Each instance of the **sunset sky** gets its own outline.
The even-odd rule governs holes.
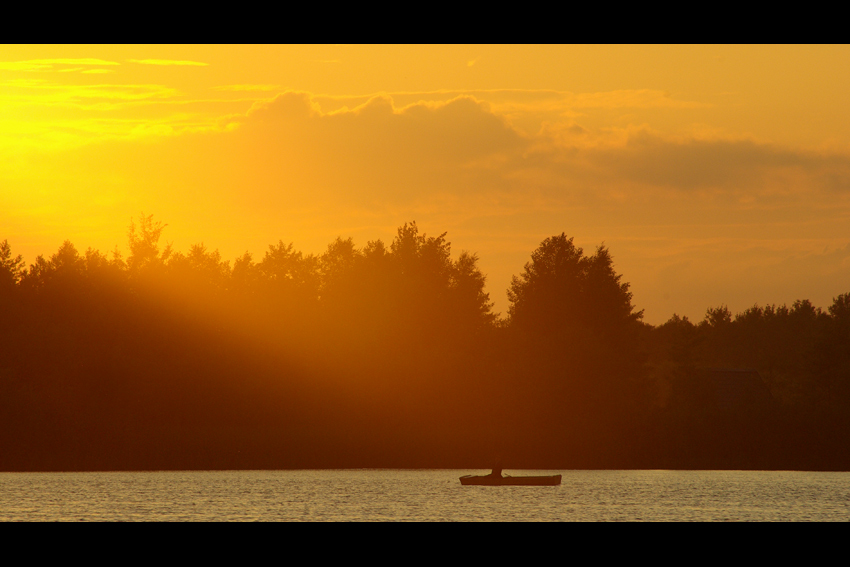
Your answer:
[[[169,225],[163,238],[181,252],[200,242],[231,260],[249,250],[257,260],[280,239],[304,253],[322,253],[337,236],[353,237],[359,247],[379,237],[389,244],[401,224],[414,220],[428,236],[447,232],[455,256],[464,250],[477,253],[496,311],[507,312],[506,288],[544,238],[564,232],[590,253],[603,241],[649,324],[661,324],[675,313],[700,321],[707,308],[725,304],[735,313],[754,305],[808,299],[824,309],[850,284],[850,46],[189,46],[0,46],[0,237],[30,264],[40,254],[51,256],[67,238],[80,250],[127,251],[127,227],[144,212]]]

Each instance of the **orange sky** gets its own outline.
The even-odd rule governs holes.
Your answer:
[[[0,46],[0,236],[31,263],[39,253],[49,256],[68,238],[80,249],[126,250],[126,232],[131,219],[145,212],[169,225],[163,236],[182,252],[198,241],[232,259],[248,250],[259,260],[269,245],[283,239],[305,253],[321,253],[336,236],[353,237],[359,246],[379,237],[389,242],[400,224],[413,220],[428,234],[448,233],[454,252],[477,251],[497,311],[507,311],[506,288],[542,239],[564,231],[589,251],[604,240],[648,323],[661,324],[675,312],[701,321],[706,308],[726,303],[734,313],[757,303],[787,303],[806,298],[823,307],[850,288],[850,79],[850,46],[45,46]]]

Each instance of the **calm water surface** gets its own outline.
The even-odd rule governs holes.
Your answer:
[[[0,473],[0,521],[843,521],[850,521],[850,473],[782,471],[505,471],[512,476],[562,473],[562,485],[554,487],[463,487],[458,480],[461,475],[489,473],[483,470],[307,470],[303,471],[211,471],[73,473]]]

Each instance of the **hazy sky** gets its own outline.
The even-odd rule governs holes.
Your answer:
[[[455,255],[464,249],[478,254],[497,311],[507,311],[506,288],[544,238],[564,231],[589,252],[604,241],[648,323],[660,324],[676,313],[701,321],[706,308],[726,304],[735,313],[753,305],[809,299],[822,308],[850,288],[850,79],[849,46],[59,46],[0,46],[0,236],[30,263],[40,254],[52,255],[67,238],[80,249],[125,250],[129,222],[144,212],[169,225],[163,238],[183,252],[199,241],[232,260],[248,250],[259,261],[269,245],[282,240],[305,253],[321,253],[336,236],[353,237],[359,247],[378,237],[390,243],[399,225],[414,220],[427,235],[447,232]]]

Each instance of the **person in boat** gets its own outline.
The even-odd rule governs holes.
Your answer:
[[[490,475],[486,475],[489,477],[498,478],[502,478],[502,465],[501,461],[497,461],[494,466]]]

